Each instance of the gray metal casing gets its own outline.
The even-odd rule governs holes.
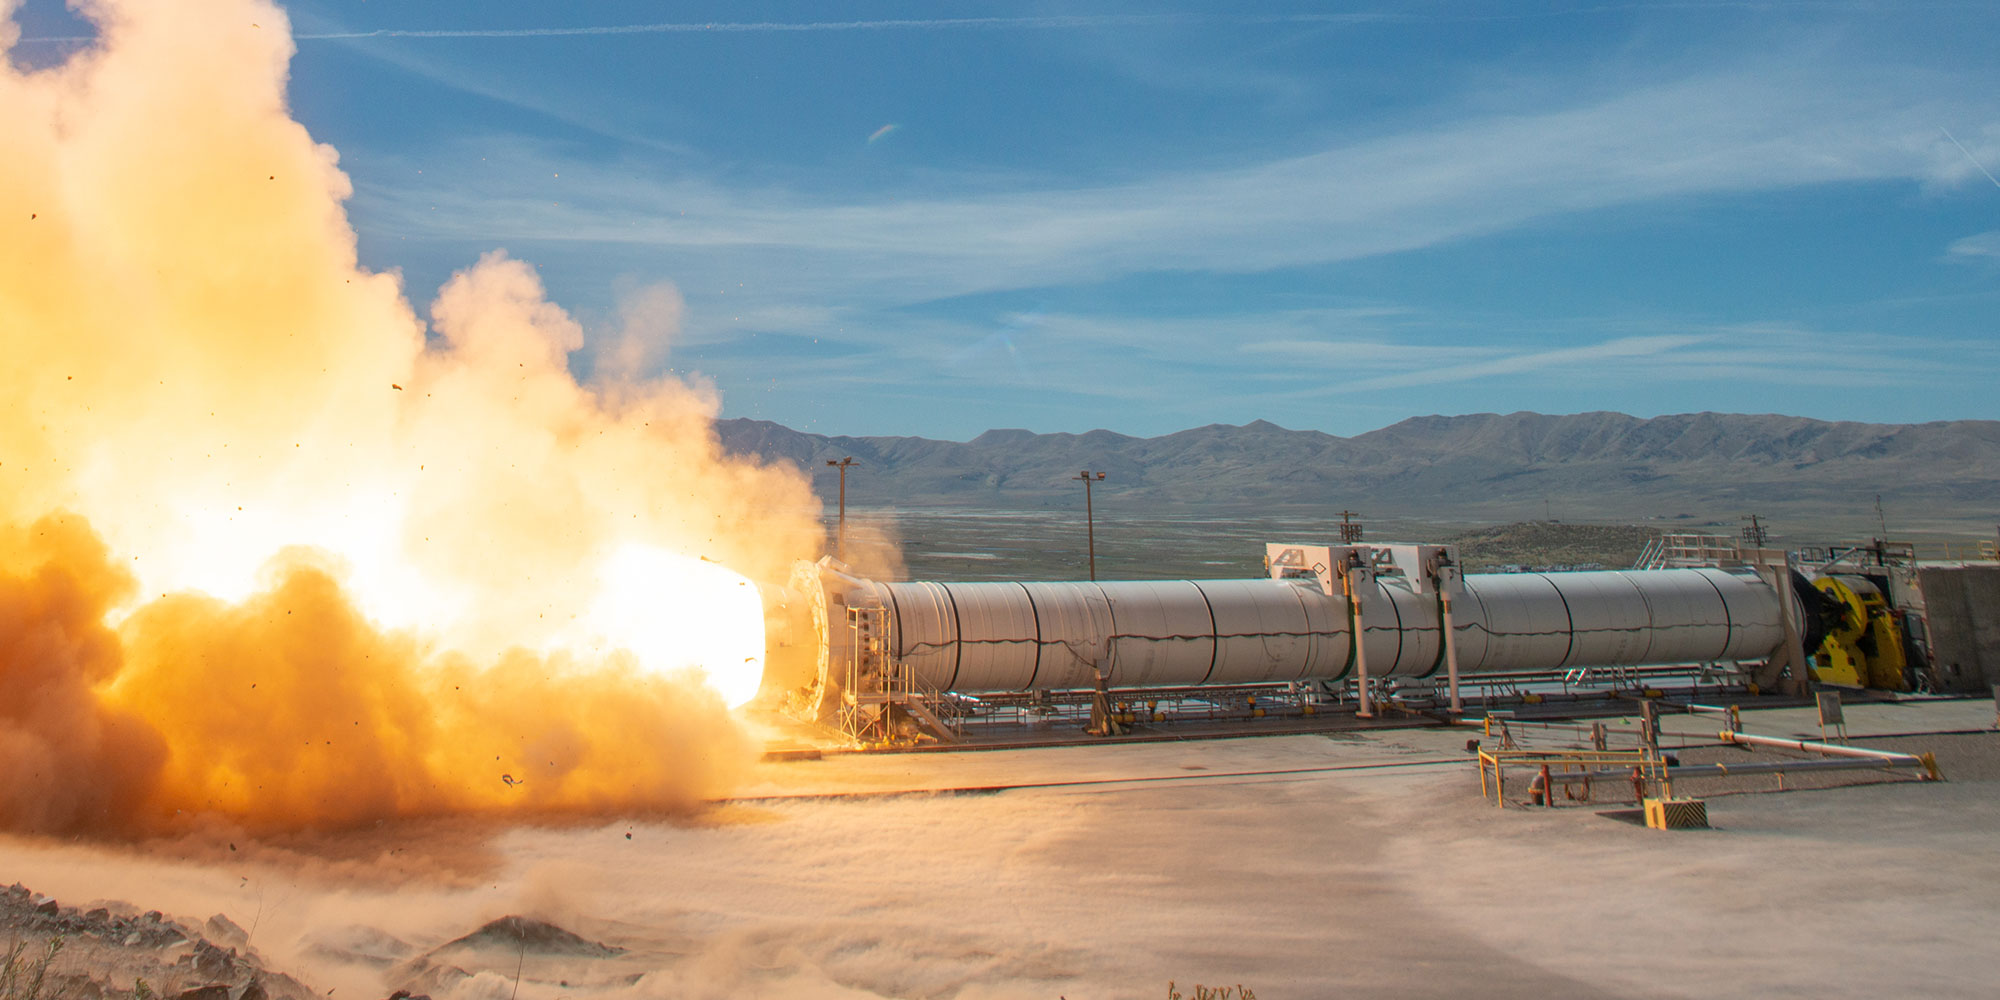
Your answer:
[[[1179,581],[992,583],[883,583],[842,577],[845,602],[890,610],[890,651],[928,689],[972,692],[1071,689],[1093,686],[1101,670],[1111,686],[1187,686],[1343,679],[1355,670],[1350,608],[1338,591],[1329,597],[1318,578]],[[1777,592],[1753,575],[1714,569],[1464,575],[1451,601],[1461,674],[1764,658],[1783,642]],[[1371,676],[1411,678],[1441,673],[1440,594],[1404,576],[1369,578],[1362,619]],[[834,663],[846,655],[839,629],[827,636]]]

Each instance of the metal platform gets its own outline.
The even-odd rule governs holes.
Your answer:
[[[1793,696],[1752,692],[1737,672],[1706,664],[1605,670],[1581,677],[1577,672],[1482,676],[1462,684],[1465,710],[1459,717],[1447,712],[1445,698],[1429,684],[1380,685],[1368,716],[1361,715],[1355,686],[1302,683],[1216,687],[1107,688],[1102,692],[1090,689],[968,695],[912,692],[869,699],[882,713],[882,723],[863,734],[821,727],[808,740],[830,751],[894,752],[971,750],[1332,733],[1451,725],[1466,717],[1503,717],[1528,722],[1637,715],[1641,703],[1652,700],[1673,713],[1690,704],[1724,702],[1748,709],[1798,706],[1811,703]]]

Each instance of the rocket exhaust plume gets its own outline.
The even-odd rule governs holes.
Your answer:
[[[99,25],[99,43],[48,70],[0,64],[0,338],[0,743],[0,828],[143,836],[214,813],[251,828],[285,828],[457,811],[674,808],[723,790],[751,747],[725,709],[756,693],[765,648],[757,581],[784,579],[793,558],[820,545],[816,501],[799,473],[722,454],[712,430],[716,394],[701,381],[643,377],[632,363],[606,364],[586,383],[569,371],[584,331],[545,295],[534,269],[496,250],[450,280],[421,321],[394,275],[361,269],[342,203],[352,191],[332,148],[316,143],[286,109],[289,25],[275,6],[253,0],[100,0],[82,8]],[[0,53],[12,53],[12,2],[0,0]]]

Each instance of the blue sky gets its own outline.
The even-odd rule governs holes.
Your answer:
[[[1270,4],[315,3],[294,3],[293,113],[339,152],[356,185],[350,211],[368,267],[401,270],[420,310],[447,276],[497,247],[538,266],[554,298],[608,340],[649,286],[671,282],[687,305],[660,365],[714,378],[727,416],[755,416],[818,432],[966,438],[992,427],[1144,434],[1256,419],[1350,435],[1423,413],[1617,410],[1641,415],[1712,410],[1896,422],[2000,416],[2000,4],[1821,2]],[[34,0],[16,15],[27,38],[76,34],[78,24],[53,3]]]

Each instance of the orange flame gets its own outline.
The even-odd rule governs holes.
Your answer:
[[[496,251],[448,282],[421,323],[393,275],[363,271],[341,203],[352,191],[332,149],[315,143],[284,107],[291,43],[283,14],[258,0],[106,1],[85,8],[100,26],[99,44],[46,71],[0,70],[0,324],[8,361],[0,375],[0,526],[13,524],[0,563],[0,770],[37,776],[0,794],[0,824],[18,829],[153,830],[200,811],[265,826],[354,822],[385,816],[518,806],[554,809],[677,806],[724,788],[750,744],[723,710],[755,694],[765,649],[756,580],[775,580],[820,543],[816,502],[797,471],[724,455],[713,433],[716,393],[702,381],[636,378],[630,337],[596,378],[581,382],[569,369],[584,330],[546,297],[533,269]],[[0,19],[0,52],[10,49],[16,29]],[[643,293],[678,304],[670,288]]]

